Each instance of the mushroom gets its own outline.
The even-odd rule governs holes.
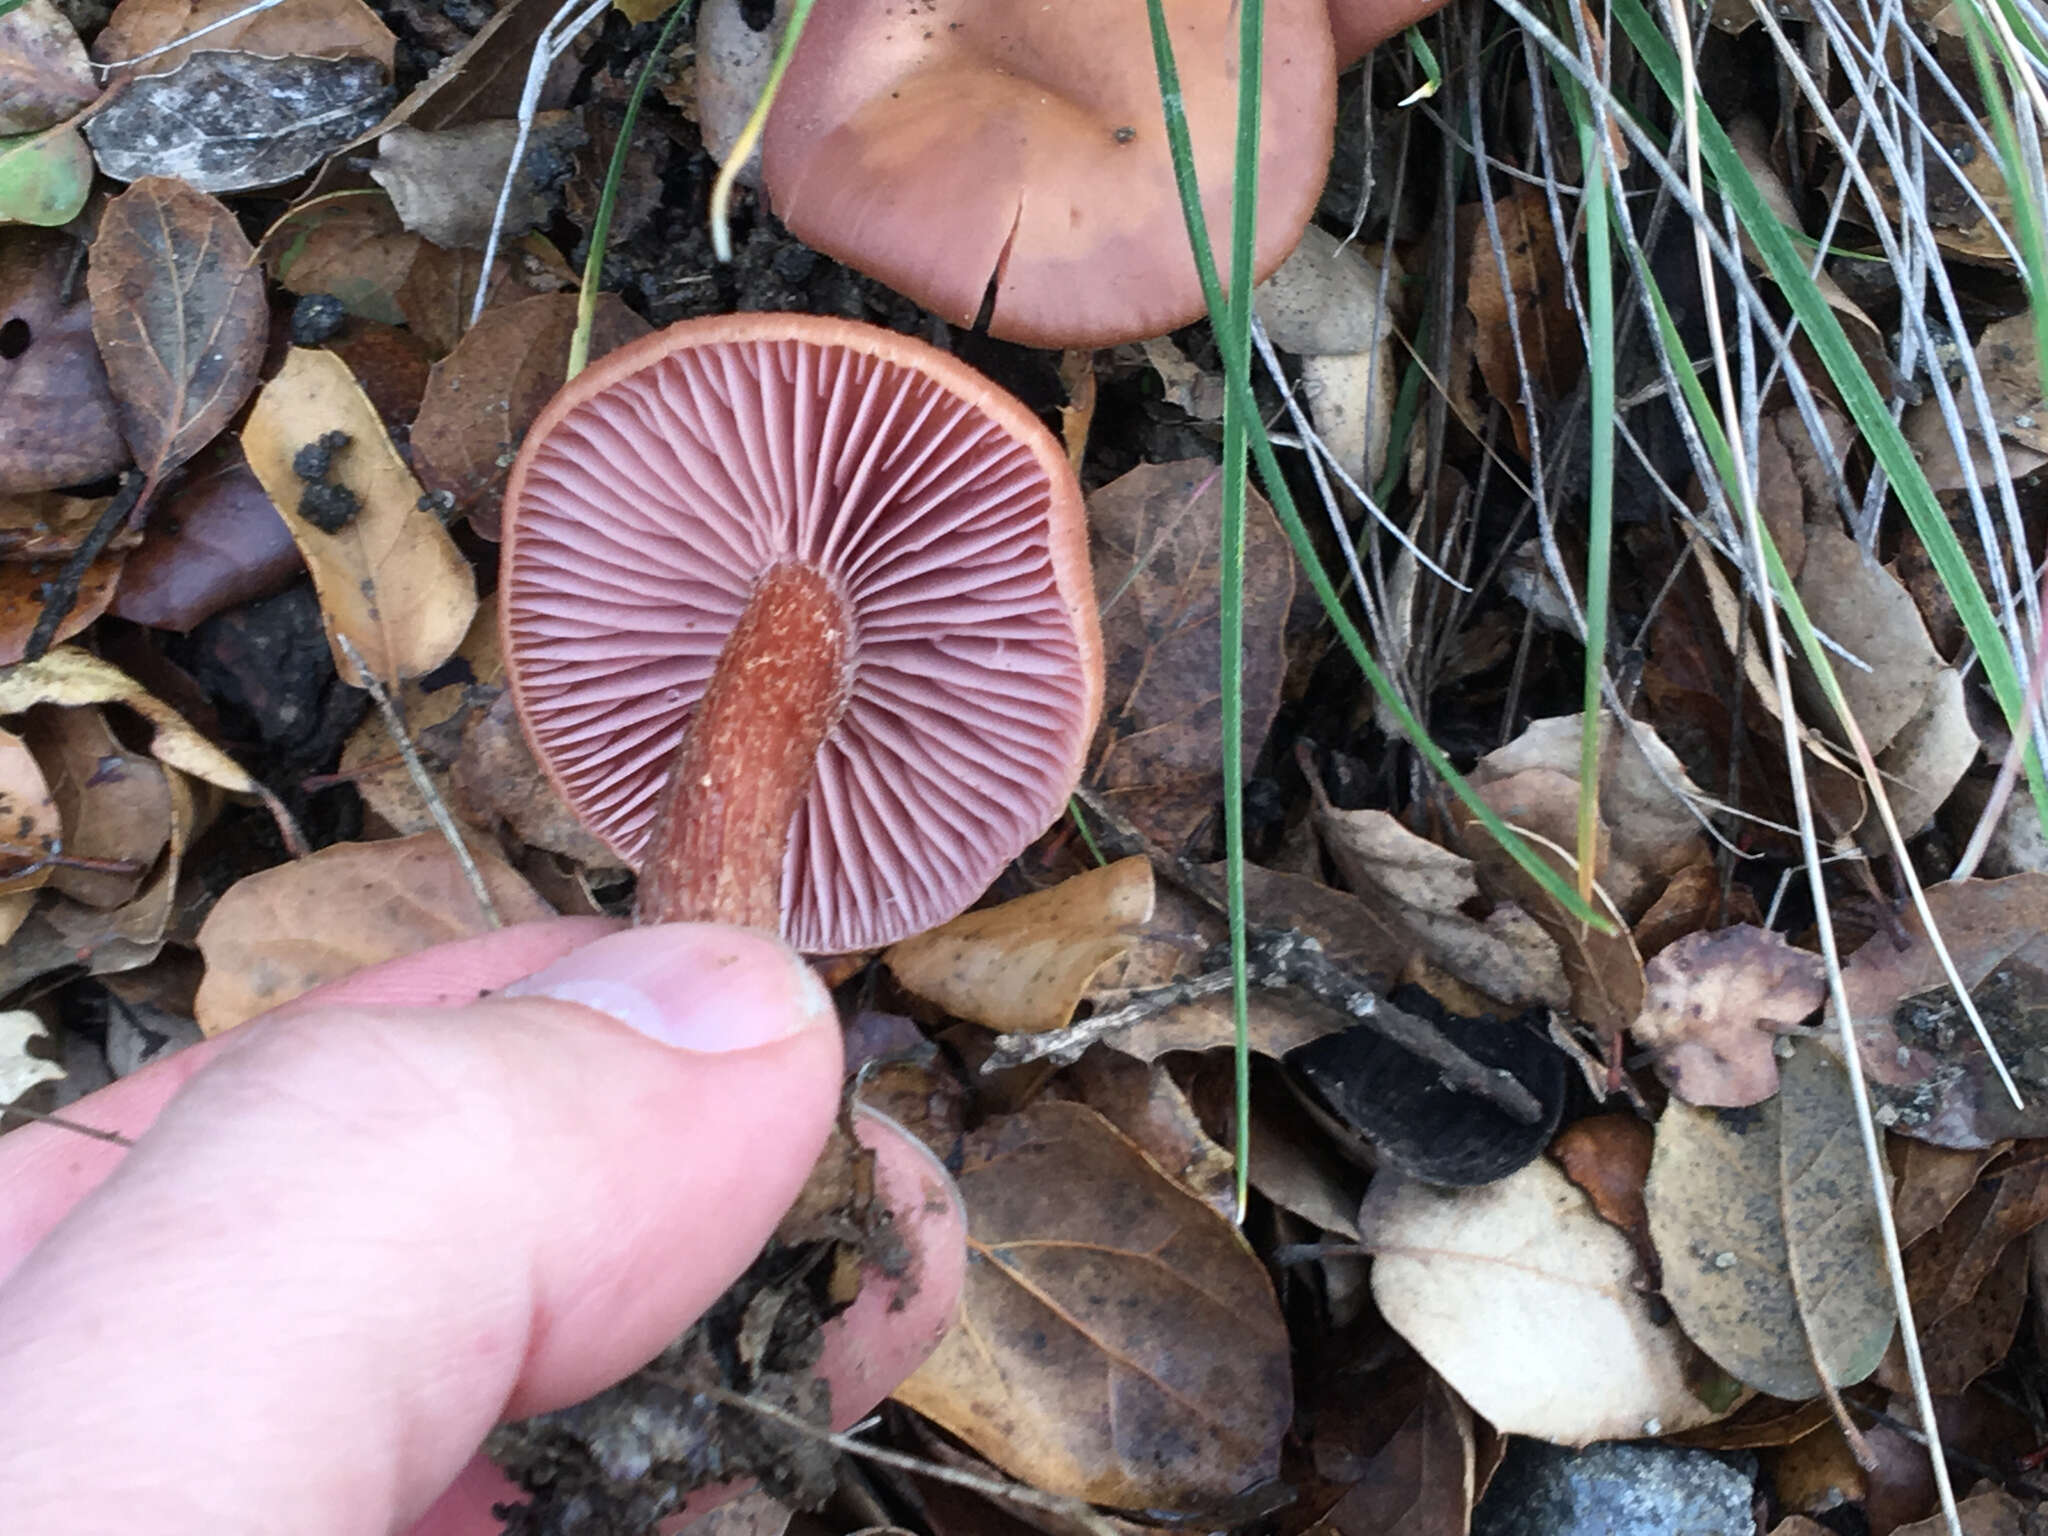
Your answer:
[[[923,0],[842,0],[812,11],[765,131],[762,166],[773,209],[804,242],[879,279],[955,324],[972,324],[991,303],[988,328],[995,336],[1045,347],[1102,346],[1161,334],[1201,317],[1205,305],[1188,245],[1165,136],[1145,6],[1092,0]],[[1255,269],[1263,277],[1286,257],[1314,210],[1326,175],[1334,123],[1334,56],[1325,0],[1267,0]],[[1213,230],[1227,229],[1234,148],[1238,15],[1234,0],[1166,0],[1205,209]]]
[[[719,920],[774,928],[811,954],[880,946],[956,915],[1058,814],[1077,779],[1102,698],[1101,657],[1081,495],[1062,449],[1025,407],[956,359],[920,342],[849,320],[743,313],[686,321],[611,353],[567,385],[529,431],[509,478],[501,608],[504,654],[520,714],[541,764],[589,829],[640,871],[643,920]]]

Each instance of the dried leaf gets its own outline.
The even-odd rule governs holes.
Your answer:
[[[1364,1245],[1375,1255],[1371,1290],[1387,1320],[1478,1413],[1499,1429],[1571,1445],[1686,1429],[1717,1416],[1686,1387],[1686,1344],[1676,1329],[1655,1323],[1629,1240],[1605,1222],[1553,1164],[1539,1158],[1497,1184],[1449,1193],[1398,1175],[1380,1174],[1369,1191],[1359,1218]]]
[[[1128,952],[1136,929],[1150,920],[1155,900],[1151,864],[1140,855],[1078,875],[1051,888],[965,915],[891,947],[883,958],[906,989],[955,1015],[999,1032],[1041,1032],[1066,1026],[1097,972]]]
[[[1969,1303],[1989,1279],[2008,1247],[2048,1219],[2048,1143],[2019,1142],[1932,1232],[1921,1238],[1905,1254],[1908,1283],[1918,1320],[1936,1322]]]
[[[532,423],[563,382],[579,301],[575,294],[534,296],[488,311],[432,370],[410,437],[415,470],[429,490],[451,496],[454,509],[468,514],[472,524],[487,537],[497,537],[501,496],[511,460]],[[606,294],[597,301],[590,341],[592,360],[650,329],[616,295]]]
[[[68,223],[82,211],[90,191],[93,177],[93,158],[78,129],[66,123],[31,134],[0,139],[0,222],[52,227]]]
[[[1925,829],[1977,759],[1982,744],[1971,723],[1962,676],[1956,668],[1943,668],[1933,677],[1920,710],[1910,718],[1876,760],[1895,817],[1904,838],[1913,838]],[[1874,854],[1888,852],[1890,845],[1879,821],[1872,820],[1859,829],[1866,847]]]
[[[518,130],[515,120],[504,118],[429,132],[410,126],[392,126],[378,141],[379,158],[368,173],[385,190],[404,227],[445,248],[483,247],[498,216],[498,201]],[[562,176],[585,137],[578,114],[558,110],[535,115],[522,163],[526,172],[514,186],[500,227],[504,238],[519,236],[545,223],[560,205]],[[540,168],[553,166],[558,172],[542,177]]]
[[[2038,1513],[2002,1489],[1991,1489],[1960,1501],[1957,1508],[1963,1536],[2033,1536],[2039,1525]],[[1939,1515],[1894,1528],[1890,1536],[1949,1536],[1950,1528],[1945,1517]]]
[[[303,174],[379,119],[392,99],[383,67],[366,58],[271,57],[210,49],[192,54],[173,71],[139,78],[85,125],[85,133],[101,171],[118,180],[134,181],[151,176],[177,177],[204,192],[225,192],[275,186]]]
[[[244,0],[121,0],[108,23],[95,40],[91,54],[104,65],[114,66],[108,78],[116,81],[138,71],[120,64],[225,21],[196,42],[182,44],[147,60],[140,72],[157,75],[175,69],[197,49],[237,51],[265,56],[305,55],[332,58],[355,55],[374,60],[388,73],[394,68],[395,38],[363,0],[285,0],[229,22],[230,14],[251,9]]]
[[[1837,1387],[1859,1383],[1876,1368],[1895,1322],[1876,1210],[1871,1204],[1846,1073],[1818,1042],[1796,1042],[1784,1065],[1780,1096],[1750,1109],[1722,1111],[1672,1101],[1660,1123],[1646,1195],[1652,1235],[1662,1260],[1664,1293],[1691,1340],[1738,1380],[1774,1396],[1795,1399],[1819,1395],[1824,1388],[1815,1363]]]
[[[1760,1103],[1778,1091],[1776,1036],[1794,1031],[1821,1006],[1827,993],[1821,957],[1791,947],[1782,937],[1756,927],[1738,926],[1681,938],[1647,964],[1644,1007],[1630,1029],[1637,1042],[1651,1051],[1660,1077],[1683,1101],[1700,1106],[1735,1107]]]
[[[57,564],[0,564],[0,667],[21,662],[46,605],[48,584],[59,573]],[[80,575],[73,604],[55,632],[53,642],[62,642],[81,632],[106,609],[112,597],[126,556],[118,553],[98,559]]]
[[[131,874],[64,867],[52,871],[50,886],[76,902],[102,909],[116,909],[134,899],[169,842],[175,805],[166,769],[150,758],[125,752],[99,709],[40,706],[28,714],[22,731],[47,777],[66,832],[65,853],[81,859],[128,862],[136,866]]]
[[[112,499],[108,497],[76,497],[50,490],[0,497],[0,561],[32,563],[45,560],[66,558],[75,552]],[[133,549],[141,535],[125,528],[115,535],[108,548]]]
[[[273,277],[295,295],[327,294],[339,299],[352,314],[384,324],[400,325],[407,319],[397,297],[424,245],[424,239],[405,230],[388,203],[379,195],[345,194],[290,210],[267,231],[261,245]]]
[[[1515,344],[1517,330],[1539,411],[1565,399],[1581,373],[1584,350],[1567,299],[1569,284],[1543,190],[1523,187],[1495,200],[1499,237],[1497,245],[1478,205],[1458,210],[1467,272],[1466,306],[1475,322],[1473,356],[1490,393],[1504,408],[1523,456],[1530,454],[1529,426]]]
[[[455,813],[482,830],[495,831],[502,822],[523,845],[563,857],[592,872],[624,873],[618,855],[586,829],[536,760],[509,691],[501,691],[471,716],[463,731],[461,750],[450,771],[449,782]]]
[[[404,839],[331,845],[306,858],[250,875],[228,890],[210,912],[197,940],[208,967],[194,1006],[200,1026],[209,1036],[228,1030],[313,988],[365,967],[488,930],[454,853],[437,833]],[[502,919],[511,924],[554,915],[525,882],[489,850],[471,850]]]
[[[1394,1435],[1366,1463],[1351,1488],[1313,1529],[1315,1536],[1468,1536],[1475,1493],[1475,1436],[1472,1412],[1440,1378],[1432,1377],[1415,1405]]]
[[[1063,1079],[1076,1098],[1105,1119],[1143,1153],[1152,1164],[1227,1220],[1235,1219],[1234,1158],[1210,1137],[1192,1104],[1171,1073],[1159,1063],[1143,1063],[1111,1051],[1090,1051],[1070,1068]]]
[[[261,270],[233,214],[220,201],[173,178],[140,179],[108,204],[93,243],[87,284],[92,306],[93,333],[107,368],[121,429],[138,465],[156,483],[222,431],[256,383],[269,323]]]
[[[1088,497],[1095,585],[1101,597],[1106,686],[1102,720],[1089,754],[1088,779],[1156,844],[1177,851],[1209,820],[1221,796],[1220,752],[1218,547],[1221,509],[1220,480],[1208,459],[1140,466]],[[1278,705],[1284,668],[1283,629],[1293,591],[1293,555],[1268,506],[1254,494],[1246,511],[1243,741],[1248,756],[1256,756]]]
[[[71,118],[97,98],[99,90],[76,30],[50,0],[27,0],[0,19],[0,136],[31,134]]]
[[[1802,231],[1804,227],[1797,206],[1771,154],[1768,129],[1757,118],[1747,116],[1730,119],[1726,131],[1738,159],[1747,170],[1765,205],[1788,230]],[[1846,330],[1867,347],[1881,345],[1882,332],[1824,267],[1808,274],[1829,307],[1852,324]],[[1743,251],[1754,266],[1765,266],[1754,243],[1745,232],[1740,236]]]
[[[2000,1143],[1988,1148],[1957,1149],[1938,1147],[1911,1138],[1895,1137],[1889,1141],[1889,1159],[1895,1180],[1893,1201],[1896,1236],[1903,1249],[1935,1229],[1975,1186],[1980,1173],[2008,1144]]]
[[[1870,668],[1866,671],[1837,657],[1830,658],[1849,708],[1873,754],[1883,752],[1907,723],[1920,714],[1943,669],[1912,598],[1897,578],[1870,559],[1854,541],[1831,525],[1816,523],[1808,527],[1806,561],[1796,587],[1815,626]],[[1833,715],[1817,686],[1802,677],[1799,692],[1809,719],[1833,725]]]
[[[90,307],[72,287],[80,246],[60,233],[0,228],[0,334],[8,339],[0,349],[0,494],[22,494],[104,478],[128,462],[104,368],[92,337]]]
[[[34,1054],[28,1049],[30,1042],[40,1038],[48,1042],[48,1034],[39,1016],[26,1008],[0,1012],[0,1105],[13,1104],[40,1083],[60,1080],[67,1074],[56,1060]]]
[[[1997,431],[2004,442],[2005,472],[2016,480],[2048,464],[2048,404],[2042,398],[2037,345],[2030,314],[2022,313],[1987,325],[1972,352]],[[1964,468],[1937,401],[1929,399],[1910,407],[1900,424],[1936,491],[1959,490],[1974,480],[1981,485],[1995,485],[1999,471],[1976,432],[1976,413],[1966,406],[1962,414],[1969,431],[1970,467]]]
[[[288,530],[246,464],[237,457],[232,463],[185,479],[182,490],[147,525],[141,547],[129,555],[109,612],[137,624],[186,632],[218,612],[283,588],[304,566]]]
[[[504,666],[499,652],[496,596],[482,599],[468,633],[453,659],[426,676],[406,680],[393,697],[430,777],[445,802],[457,804],[449,772],[473,719],[491,706],[504,690]],[[399,836],[429,831],[435,825],[405,765],[380,710],[366,715],[343,749],[340,771],[355,784],[369,809]]]
[[[83,651],[58,647],[36,661],[0,672],[0,717],[22,713],[41,703],[75,706],[116,702],[133,710],[155,729],[148,751],[158,761],[231,793],[261,794],[260,786],[238,764],[194,729],[184,719],[112,665]]]
[[[1654,1262],[1643,1191],[1655,1145],[1652,1128],[1632,1113],[1613,1112],[1589,1116],[1573,1123],[1560,1133],[1548,1150],[1571,1181],[1585,1193],[1600,1216],[1628,1236],[1640,1255]]]
[[[64,822],[52,796],[43,770],[22,737],[0,730],[0,897],[36,891],[48,882],[53,869],[45,860],[60,848],[64,833]]]
[[[968,1215],[970,1260],[958,1320],[934,1354],[894,1395],[1034,1487],[1120,1508],[1196,1513],[1216,1506],[1277,1473],[1280,1443],[1292,1414],[1287,1334],[1263,1267],[1228,1222],[1167,1179],[1101,1117],[1077,1103],[1042,1102],[967,1137],[959,1184]]]
[[[360,684],[360,675],[334,639],[346,634],[370,669],[389,685],[433,670],[457,651],[478,608],[473,572],[436,517],[421,508],[422,491],[389,440],[373,408],[341,360],[322,350],[292,349],[278,375],[266,385],[248,415],[240,439],[250,466],[289,527],[313,575],[338,670],[345,681]],[[327,482],[351,492],[360,508],[337,532],[323,532],[300,513],[308,482],[293,468],[296,454],[334,431],[346,434],[348,444],[332,453]]]

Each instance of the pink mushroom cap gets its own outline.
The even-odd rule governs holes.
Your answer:
[[[567,385],[529,431],[507,486],[502,642],[520,713],[541,763],[589,830],[637,867],[649,841],[670,765],[729,634],[765,573],[793,562],[826,574],[842,595],[849,625],[843,701],[791,829],[781,875],[784,935],[801,951],[823,953],[880,946],[956,916],[1060,813],[1077,780],[1102,698],[1101,653],[1081,492],[1060,446],[1024,406],[950,355],[900,335],[845,320],[785,314],[741,314],[683,322],[611,353]]]

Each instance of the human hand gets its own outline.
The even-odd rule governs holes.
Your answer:
[[[14,1536],[89,1536],[143,1527],[160,1536],[379,1533],[452,1536],[498,1531],[490,1503],[519,1496],[475,1451],[493,1424],[577,1402],[639,1367],[678,1334],[746,1268],[804,1182],[838,1108],[842,1045],[830,1000],[800,959],[762,935],[706,926],[619,930],[592,918],[509,929],[361,972],[79,1101],[66,1118],[137,1138],[131,1151],[39,1124],[0,1139],[0,1519]],[[953,1312],[964,1262],[962,1216],[939,1164],[886,1120],[867,1118],[860,1133],[878,1153],[878,1179],[918,1257],[902,1292],[875,1282],[831,1329],[824,1366],[841,1426],[869,1410],[933,1348]]]

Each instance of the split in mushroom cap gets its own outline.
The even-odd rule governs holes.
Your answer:
[[[505,650],[522,717],[541,761],[585,824],[633,864],[647,856],[672,763],[736,625],[821,633],[724,666],[731,707],[744,713],[758,668],[824,657],[815,777],[802,774],[779,874],[783,931],[800,950],[826,952],[880,945],[955,916],[1059,813],[1077,778],[1101,699],[1100,647],[1079,489],[1059,445],[1023,406],[946,353],[889,332],[839,319],[747,314],[684,322],[611,354],[569,384],[530,431],[510,478],[502,610]],[[786,764],[741,766],[716,795],[750,793],[751,776]],[[680,812],[698,785],[677,775]]]
[[[992,334],[1044,347],[1097,346],[1162,334],[1205,313],[1168,156],[1145,8],[1138,0],[832,0],[812,12],[765,132],[762,166],[775,211],[805,242],[879,279],[958,325],[974,322],[993,284]],[[1325,0],[1267,0],[1256,270],[1261,278],[1283,261],[1314,210],[1326,175],[1334,122],[1334,60]],[[1226,254],[1236,106],[1237,8],[1231,0],[1166,0],[1202,193],[1220,261]]]

